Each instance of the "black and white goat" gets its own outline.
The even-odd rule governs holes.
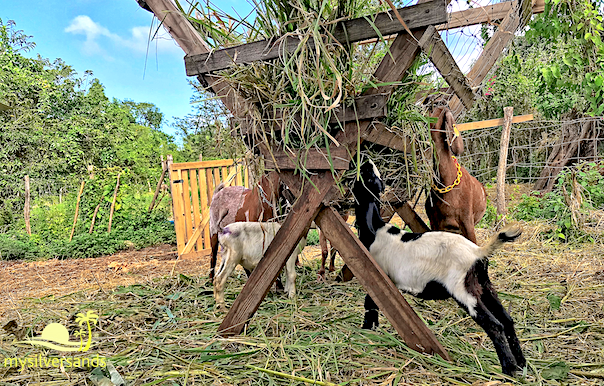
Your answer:
[[[354,184],[353,192],[357,202],[355,206],[357,228],[360,240],[369,251],[375,260],[399,289],[422,299],[444,299],[453,297],[486,332],[493,342],[504,373],[510,375],[515,371],[524,367],[526,362],[514,329],[514,322],[500,302],[488,275],[488,258],[502,243],[513,241],[521,235],[520,227],[511,227],[500,232],[483,247],[479,247],[461,235],[445,232],[407,233],[392,225],[384,223],[380,216],[379,195],[385,188],[374,163],[370,162],[361,166],[361,179]],[[363,328],[372,328],[378,325],[378,307],[368,294],[365,300],[366,313]]]
[[[281,226],[280,224],[273,222],[235,222],[224,227],[218,235],[218,241],[223,246],[222,261],[214,280],[214,295],[217,309],[225,308],[224,295],[225,282],[239,263],[248,271],[252,271],[258,264]],[[291,299],[295,295],[296,261],[297,255],[305,248],[307,238],[303,237],[294,250],[285,265],[286,278],[285,291]]]

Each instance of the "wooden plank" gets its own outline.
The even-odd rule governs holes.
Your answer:
[[[346,264],[351,270],[408,346],[417,351],[432,354],[436,353],[446,360],[450,360],[448,353],[438,341],[432,332],[415,313],[403,297],[401,293],[375,261],[364,246],[352,232],[335,209],[329,207],[321,210],[315,219],[316,223],[327,238],[338,251]]]
[[[196,169],[203,168],[218,167],[231,166],[236,162],[232,159],[224,159],[220,160],[201,161],[178,163],[172,163],[172,170],[189,169]]]
[[[413,209],[408,202],[405,202],[395,206],[395,211],[412,231],[416,233],[422,233],[430,231],[430,229],[423,220]]]
[[[239,169],[238,172],[236,176],[236,185],[239,186],[244,186],[243,177],[245,170],[244,166],[242,164],[241,166],[237,165],[236,168]]]
[[[205,208],[200,208],[199,193],[200,193],[198,184],[198,180],[197,176],[196,169],[189,170],[190,176],[190,185],[192,201],[193,223],[194,226],[198,226],[201,221],[201,213]],[[199,250],[203,249],[203,245],[202,238],[198,238],[197,245],[197,249]],[[194,231],[197,232],[197,228],[194,228]]]
[[[203,220],[195,223],[196,225],[195,230],[189,238],[182,252],[183,255],[188,253],[192,251],[195,244],[196,244],[200,241],[200,237],[203,233],[203,229],[208,225],[209,219],[209,210],[205,209],[202,215]],[[202,251],[202,248],[197,249]]]
[[[297,169],[303,166],[307,169],[312,170],[330,170],[330,164],[327,155],[327,150],[323,148],[321,149],[311,149],[307,152],[302,149],[296,153],[289,151],[274,150],[272,154],[277,164],[276,166],[271,155],[265,157],[265,167],[269,169]],[[345,147],[339,147],[331,146],[330,153],[333,164],[334,170],[348,170],[350,159],[348,151]]]
[[[209,201],[207,186],[206,171],[203,169],[198,169],[199,186],[200,196],[200,206],[202,210],[209,209]],[[204,240],[203,238],[204,248],[206,249],[210,248],[210,243],[209,222],[204,228]],[[202,220],[204,219],[202,216]]]
[[[470,130],[500,126],[504,125],[504,118],[500,118],[498,119],[494,119],[474,122],[459,124],[455,124],[459,131],[466,131]],[[524,115],[516,116],[512,118],[512,123],[518,123],[525,122],[534,120],[533,114]]]
[[[189,179],[188,170],[179,170],[178,172],[180,177],[183,181],[182,187],[182,191],[184,207],[186,230],[186,239],[189,239],[193,233],[193,226],[191,204],[190,190],[189,183]]]
[[[179,177],[178,172],[170,169],[170,179],[173,204],[173,210],[175,230],[177,241],[177,249],[179,253],[183,250],[186,243],[185,236],[186,233],[184,219],[184,206],[182,198],[182,181]]]
[[[208,200],[208,205],[210,205],[212,200],[213,194],[213,192],[215,188],[214,184],[214,180],[212,168],[207,168],[205,169],[206,179],[206,188]]]
[[[208,53],[185,56],[185,69],[188,77],[225,69],[235,64],[246,64],[261,60],[270,60],[295,52],[301,40],[291,37],[280,37],[227,48]],[[378,13],[372,21],[370,16],[344,21],[338,24],[332,34],[336,40],[343,44],[356,42],[380,36],[376,30],[383,36],[403,32],[404,28],[397,19],[392,18],[391,12]],[[410,29],[424,28],[429,25],[445,23],[447,19],[445,0],[435,0],[428,2],[398,9]]]
[[[487,5],[480,7],[450,13],[448,23],[437,25],[436,30],[447,30],[485,23],[494,24],[493,22],[504,19],[512,8],[518,9],[517,1],[505,1],[499,3]],[[536,0],[532,7],[532,14],[538,14],[544,12],[545,6],[545,0]]]
[[[220,181],[225,183],[225,186],[229,186],[227,180],[229,175],[227,167],[222,167],[221,170],[221,177]]]
[[[461,100],[466,108],[470,109],[476,97],[468,80],[458,66],[454,58],[442,40],[439,34],[433,26],[429,26],[419,43],[420,47],[428,56],[441,75]]]
[[[353,121],[375,118],[381,118],[387,116],[387,105],[389,97],[389,94],[375,94],[373,95],[368,95],[355,98],[354,105],[348,106],[342,106],[342,104],[334,109],[335,114],[330,118],[330,123],[343,123]]]
[[[413,148],[411,138],[400,134],[390,130],[387,126],[380,122],[375,122],[369,126],[367,130],[361,133],[361,138],[366,141],[374,143],[394,149],[411,155]]]
[[[254,314],[274,281],[301,238],[307,231],[335,183],[333,176],[328,172],[321,172],[311,177],[316,189],[310,183],[306,183],[303,190],[304,200],[297,200],[266,252],[264,256],[252,273],[245,285],[218,329],[219,334],[225,336],[239,334],[243,329],[245,324]]]

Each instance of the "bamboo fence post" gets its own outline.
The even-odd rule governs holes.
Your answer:
[[[97,214],[101,205],[101,203],[99,203],[96,207],[94,211],[92,221],[91,226],[89,230],[89,233],[90,235],[93,231]]]
[[[79,191],[77,200],[73,224],[72,229],[69,240],[71,242],[74,235],[76,225],[79,212],[79,208],[81,197],[85,184],[85,180],[83,180]]]
[[[508,148],[513,115],[513,107],[504,107],[504,121],[500,145],[500,152],[497,176],[497,187],[496,185],[497,195],[496,205],[497,207],[497,215],[504,216],[506,212],[505,197],[505,181],[507,162]]]
[[[112,223],[112,219],[115,207],[117,195],[119,187],[120,181],[120,173],[118,173],[117,178],[116,188],[115,188],[112,202],[111,206],[110,213],[108,228],[108,233],[110,233]]]
[[[24,212],[24,216],[27,234],[31,235],[30,214],[30,180],[28,175],[26,175],[24,179],[25,181],[25,197]]]
[[[162,159],[162,173],[158,182],[153,198],[149,207],[148,212],[149,214],[153,210],[155,203],[156,200],[159,194],[161,187],[162,184],[168,169],[167,165],[163,160],[163,156]]]

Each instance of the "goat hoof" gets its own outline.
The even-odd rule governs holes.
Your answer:
[[[317,278],[317,282],[325,282],[326,280],[325,273],[321,274],[322,273],[318,273]]]

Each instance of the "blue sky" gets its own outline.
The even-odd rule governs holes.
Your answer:
[[[182,117],[191,112],[190,98],[192,94],[184,68],[184,53],[162,28],[160,32],[160,39],[151,43],[147,54],[148,36],[152,20],[152,14],[140,8],[135,0],[52,0],[36,1],[0,0],[0,17],[3,21],[14,20],[17,28],[32,36],[37,48],[27,54],[52,59],[61,58],[82,76],[86,70],[91,70],[105,87],[106,94],[112,98],[154,103],[170,122],[173,116]],[[245,0],[223,0],[219,6],[227,8],[251,9]],[[173,130],[165,123],[163,130],[171,134]]]

